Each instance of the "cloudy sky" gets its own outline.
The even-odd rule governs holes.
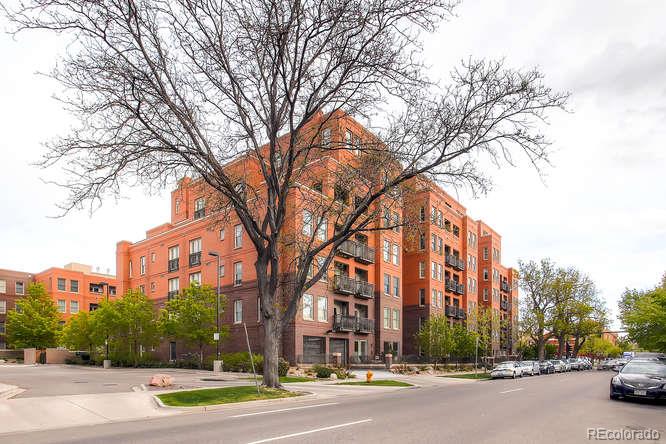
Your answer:
[[[597,1],[465,0],[455,16],[434,35],[426,36],[425,55],[434,76],[445,80],[448,72],[461,60],[470,56],[494,59],[504,58],[509,66],[520,68],[540,67],[552,87],[571,92],[570,112],[553,116],[545,133],[553,142],[552,167],[545,170],[543,179],[528,167],[507,168],[491,171],[495,187],[485,196],[474,198],[463,192],[459,195],[472,217],[483,219],[503,235],[503,263],[513,265],[520,259],[549,257],[563,265],[574,265],[592,275],[612,311],[616,309],[617,298],[625,287],[650,287],[666,269],[666,126],[666,29],[663,25],[666,3],[652,0]],[[91,216],[84,211],[59,218],[55,203],[63,200],[66,192],[43,181],[58,176],[58,171],[43,172],[32,165],[43,151],[41,143],[68,130],[73,121],[51,97],[59,86],[34,73],[51,68],[63,42],[40,34],[22,34],[15,38],[0,34],[0,208],[0,268],[35,271],[73,261],[91,264],[103,271],[115,269],[115,244],[120,239],[141,240],[146,229],[169,220],[168,189],[162,195],[148,196],[141,189],[127,190],[125,199],[108,202]]]

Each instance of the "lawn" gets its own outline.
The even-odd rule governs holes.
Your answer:
[[[280,383],[292,383],[309,382],[316,381],[316,379],[314,378],[305,377],[297,376],[281,376],[279,377]],[[244,378],[242,379],[254,380],[254,377],[249,377],[248,378]],[[259,380],[263,380],[261,376],[257,376],[258,381]]]
[[[446,375],[440,376],[443,377],[465,379],[485,380],[490,379],[490,374],[488,373],[478,373],[476,374],[472,373],[467,373],[469,374]]]
[[[257,394],[256,386],[240,386],[236,387],[229,387],[210,389],[204,389],[176,392],[158,395],[159,399],[166,405],[176,407],[184,407],[201,406],[270,399],[282,398],[298,396],[300,394],[283,390],[260,387],[260,394]]]
[[[400,381],[384,379],[384,380],[378,379],[380,380],[374,380],[369,383],[365,381],[341,382],[336,385],[343,385],[366,386],[382,386],[389,387],[387,386],[394,387],[409,387],[413,385],[411,384]]]

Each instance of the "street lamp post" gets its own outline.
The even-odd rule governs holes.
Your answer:
[[[216,332],[214,336],[216,343],[216,360],[214,363],[214,372],[221,372],[222,364],[220,358],[220,290],[220,278],[221,280],[220,271],[220,256],[217,252],[209,251],[209,255],[216,258],[217,269],[216,272],[217,279],[216,286]]]
[[[104,368],[111,368],[111,362],[109,358],[109,343],[108,330],[107,332],[105,342],[105,359],[103,365]],[[107,304],[109,300],[109,284],[106,282],[100,282],[99,284],[105,292],[105,300]]]

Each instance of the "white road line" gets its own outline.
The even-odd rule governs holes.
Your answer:
[[[296,433],[269,438],[252,442],[247,444],[258,444],[275,441],[283,439],[305,435],[323,431],[325,431],[343,427],[364,423],[372,421],[372,418],[347,423],[330,426]]]
[[[508,393],[513,392],[524,390],[524,388],[516,388],[518,389],[513,389],[500,392],[498,393],[503,394],[504,394]]]
[[[241,414],[230,416],[232,418],[236,418],[252,416],[259,415],[274,413],[311,408],[326,406],[337,405],[337,402],[333,402],[331,403],[327,403],[312,405],[303,406],[288,408],[274,410],[259,412]]]

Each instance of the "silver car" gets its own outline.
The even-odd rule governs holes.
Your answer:
[[[522,367],[516,362],[507,361],[497,364],[490,373],[491,379],[511,377],[511,378],[522,377],[523,375]]]
[[[560,360],[554,359],[550,361],[553,365],[554,366],[554,370],[557,374],[557,372],[562,372],[566,371],[566,367],[564,362]]]
[[[540,375],[540,367],[538,361],[533,361],[530,360],[526,361],[521,361],[520,364],[521,365],[523,374],[527,374],[532,376],[536,375]]]

